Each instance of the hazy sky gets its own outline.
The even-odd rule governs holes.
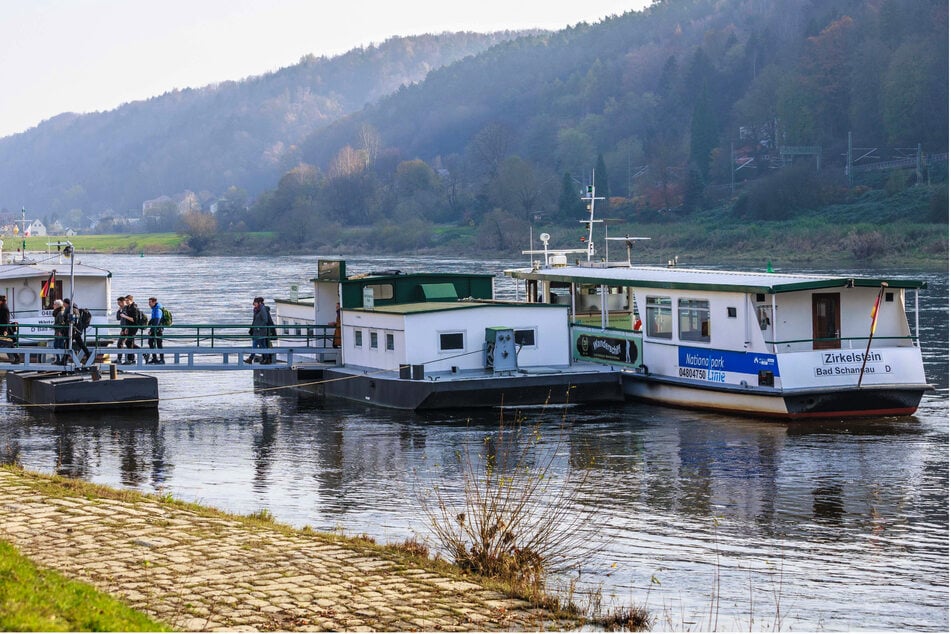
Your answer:
[[[651,0],[351,0],[339,2],[307,0],[0,0],[0,137],[23,131],[59,113],[111,110],[124,103],[152,97],[176,88],[198,87],[221,81],[242,79],[291,65],[307,54],[334,56],[361,45],[381,42],[391,36],[465,30],[481,32],[496,30],[533,28],[558,29],[649,6]]]

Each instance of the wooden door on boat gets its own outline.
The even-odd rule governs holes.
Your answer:
[[[840,293],[815,293],[812,297],[813,339],[813,349],[821,349],[840,348]]]

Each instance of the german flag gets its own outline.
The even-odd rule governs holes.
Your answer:
[[[43,283],[40,294],[41,298],[45,298],[55,291],[55,278],[56,272],[54,269],[50,274],[50,275],[47,281]]]

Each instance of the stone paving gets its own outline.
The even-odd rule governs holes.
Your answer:
[[[208,514],[149,498],[127,501],[50,488],[50,477],[9,469],[0,469],[0,539],[8,540],[39,565],[89,583],[176,629],[190,631],[271,631],[276,630],[321,631],[476,631],[566,629],[575,624],[555,621],[549,613],[474,583],[410,565],[376,550],[329,537],[253,524],[222,515]]]

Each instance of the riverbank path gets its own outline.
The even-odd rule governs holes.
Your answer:
[[[83,484],[70,488],[69,481],[9,468],[0,468],[0,538],[10,542],[38,565],[91,584],[176,629],[190,631],[332,631],[466,631],[571,629],[576,624],[553,621],[550,613],[466,579],[427,570],[371,545],[244,519],[139,495],[112,494]]]

